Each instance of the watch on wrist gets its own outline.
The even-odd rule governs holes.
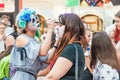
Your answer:
[[[54,46],[56,45],[52,46],[57,49],[58,47],[59,46]]]

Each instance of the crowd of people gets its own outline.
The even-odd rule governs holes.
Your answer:
[[[6,15],[2,15],[0,22],[0,80],[120,80],[120,11],[118,11],[115,15],[115,21],[114,25],[109,32],[103,31],[92,32],[86,22],[80,19],[80,18],[77,14],[73,13],[68,13],[60,14],[57,22],[51,19],[46,20],[47,25],[47,29],[45,30],[44,34],[40,34],[39,41],[36,38],[36,31],[40,31],[40,21],[35,10],[30,8],[24,8],[18,13],[16,17],[14,26],[10,27],[10,17]],[[76,65],[78,68],[77,72],[76,70]],[[76,62],[77,58],[78,60],[77,65]],[[78,55],[77,57],[75,56]]]

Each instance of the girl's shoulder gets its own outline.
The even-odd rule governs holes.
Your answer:
[[[106,64],[101,64],[97,66],[94,70],[93,74],[94,80],[102,80],[100,79],[109,80],[119,80],[119,75],[117,70]]]
[[[24,46],[30,41],[29,38],[23,35],[19,35],[16,39],[15,45],[19,47],[23,47]]]
[[[102,71],[110,72],[115,73],[118,71],[110,66],[111,65],[106,64],[102,64],[98,66],[98,69]]]

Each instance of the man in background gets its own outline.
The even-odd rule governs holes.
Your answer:
[[[0,22],[5,24],[6,27],[5,32],[6,37],[10,34],[14,32],[14,30],[11,26],[10,17],[6,15],[4,15],[1,17],[1,21]]]

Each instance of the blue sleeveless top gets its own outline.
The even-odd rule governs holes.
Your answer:
[[[24,46],[22,47],[18,47],[15,45],[14,45],[12,50],[11,53],[10,63],[13,67],[17,69],[18,68],[23,70],[24,71],[29,72],[35,75],[39,72],[38,71],[47,67],[47,66],[48,65],[43,63],[47,60],[48,56],[47,55],[42,58],[39,56],[40,49],[40,45],[41,44],[37,43],[37,41],[30,37],[24,34],[23,36],[27,37],[29,39],[28,43]]]

